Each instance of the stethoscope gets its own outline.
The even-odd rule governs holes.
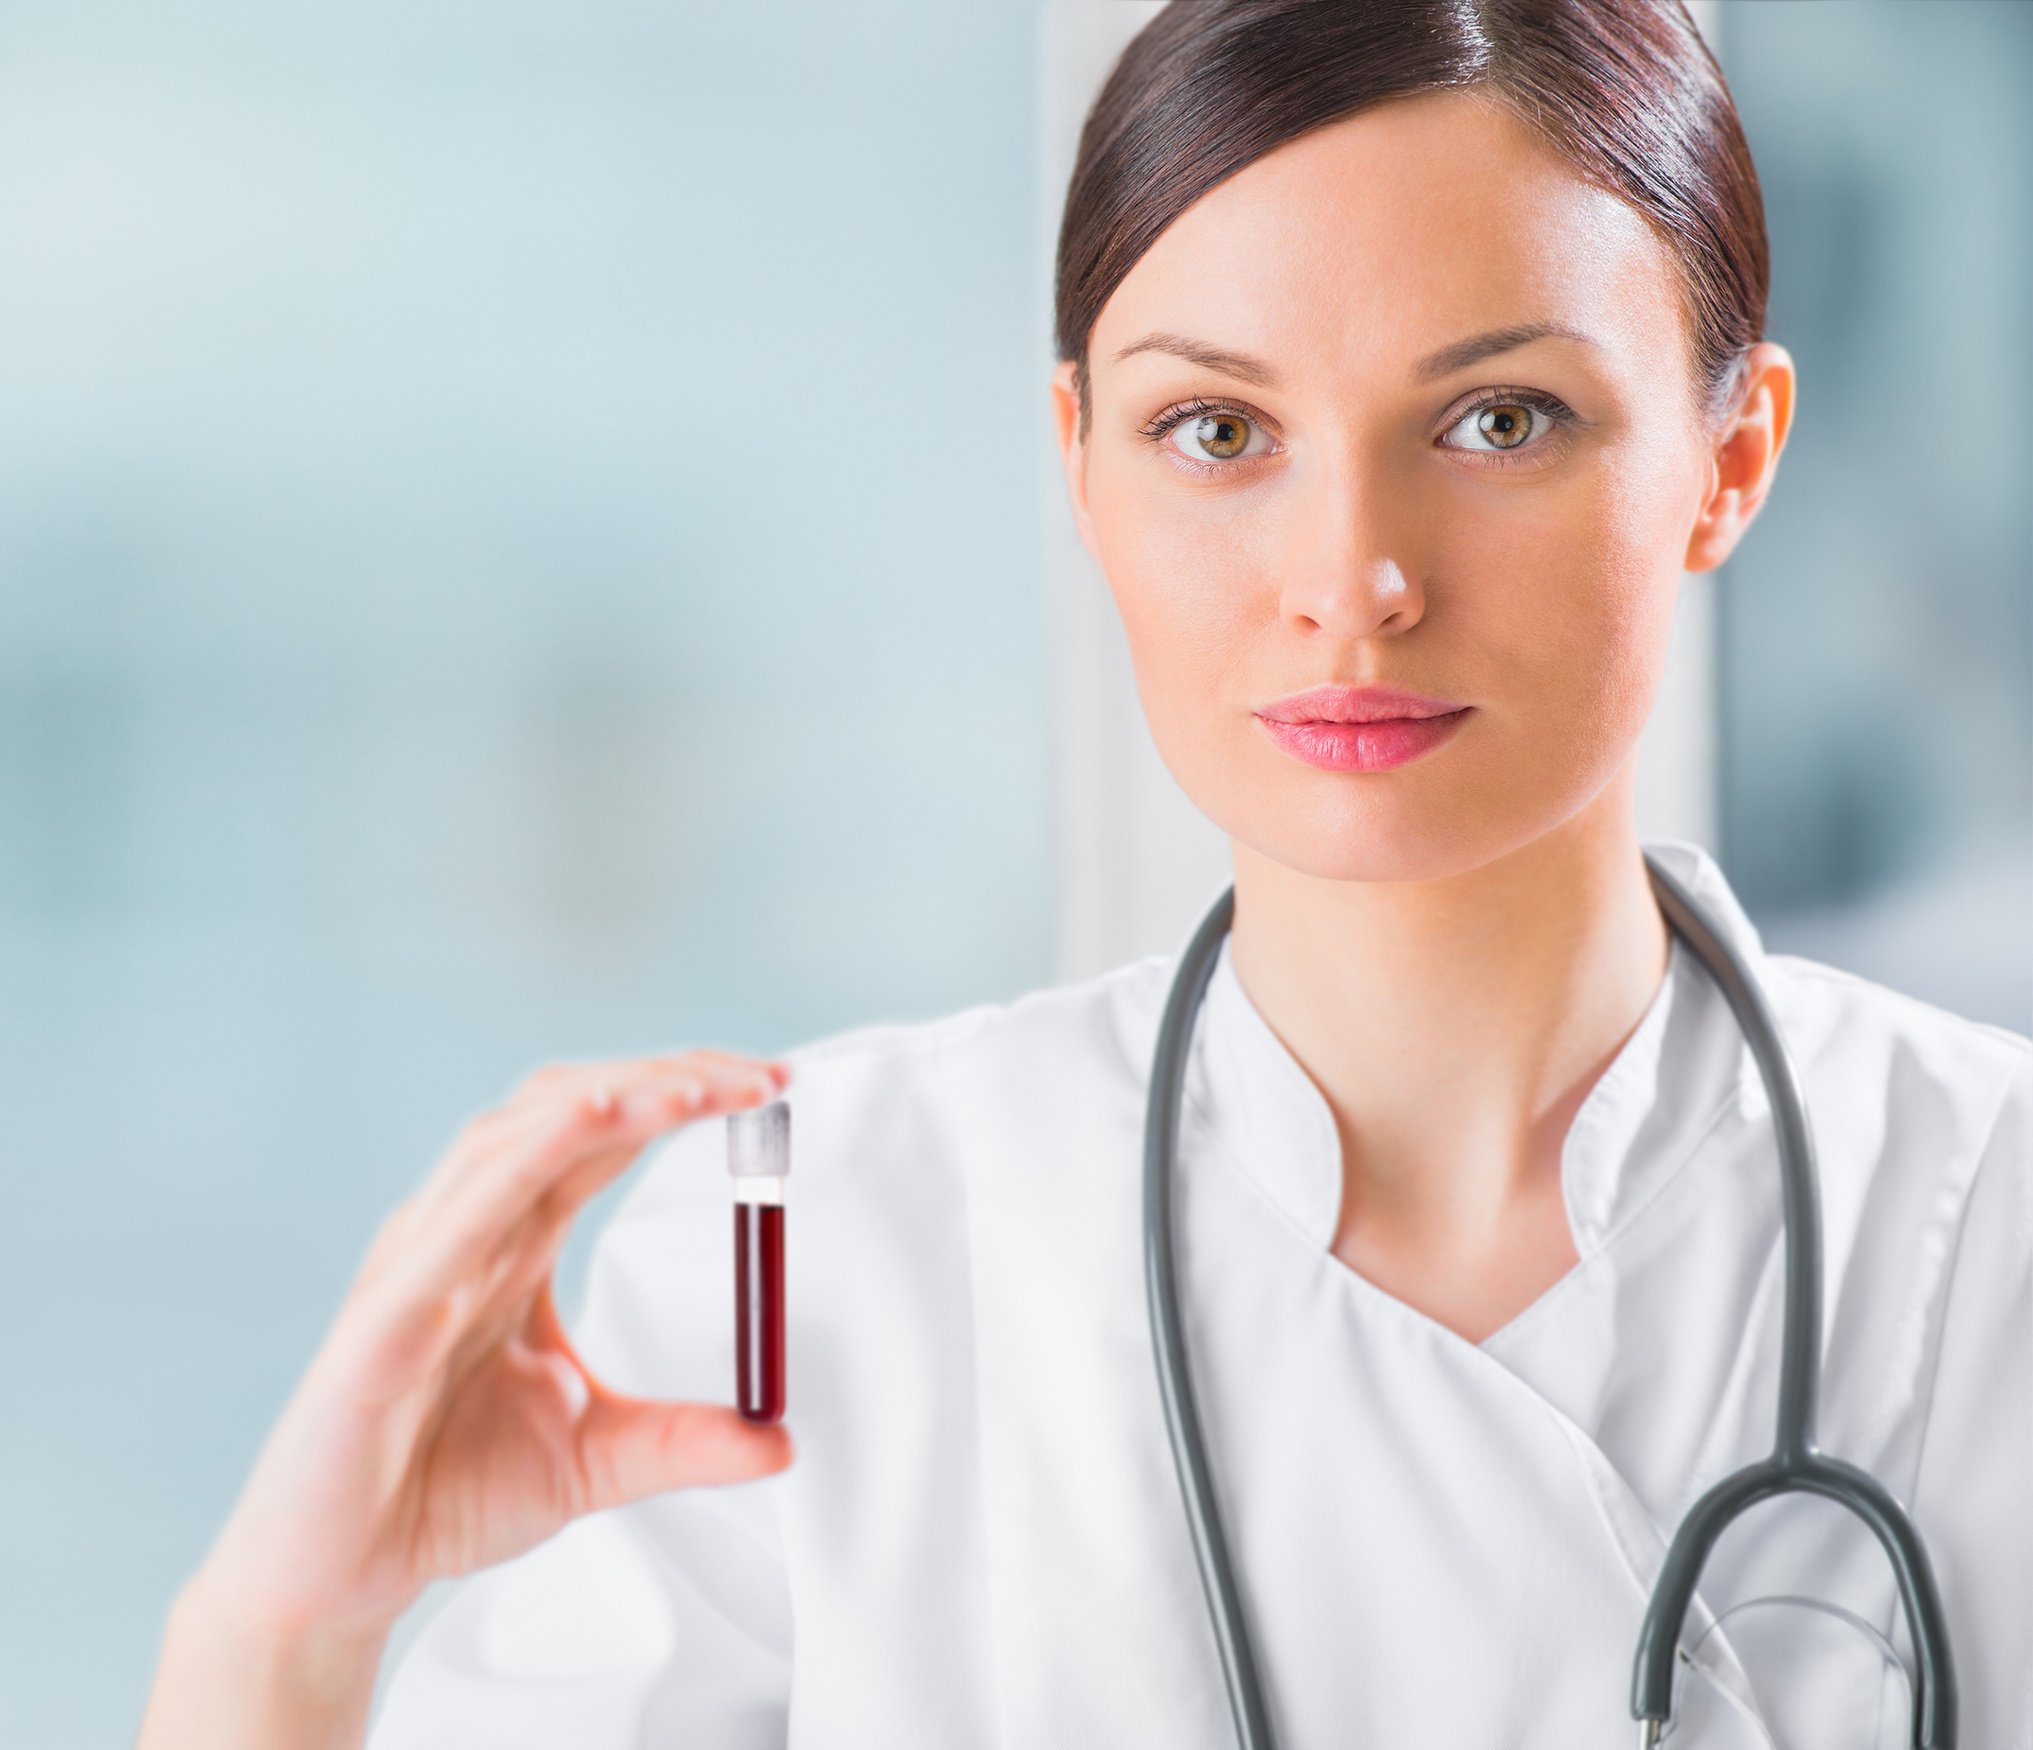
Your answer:
[[[1673,875],[1648,850],[1643,853],[1662,913],[1719,984],[1755,1057],[1772,1104],[1779,1148],[1785,1233],[1785,1298],[1776,1440],[1772,1455],[1716,1482],[1690,1509],[1671,1542],[1644,1619],[1636,1650],[1631,1706],[1643,1750],[1657,1745],[1671,1716],[1674,1653],[1690,1601],[1710,1550],[1735,1517],[1760,1500],[1795,1490],[1824,1495],[1855,1513],[1878,1536],[1896,1573],[1919,1670],[1912,1694],[1914,1750],[1954,1750],[1958,1699],[1942,1601],[1923,1542],[1902,1504],[1872,1474],[1816,1449],[1822,1272],[1818,1187],[1811,1139],[1797,1078],[1766,999],[1742,958]],[[1192,1026],[1234,915],[1232,884],[1209,911],[1185,950],[1163,1014],[1155,1053],[1145,1135],[1145,1254],[1154,1349],[1171,1442],[1242,1750],[1274,1750],[1261,1682],[1212,1489],[1185,1353],[1177,1293],[1170,1182]]]

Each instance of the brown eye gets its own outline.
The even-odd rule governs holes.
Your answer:
[[[1191,435],[1196,444],[1209,455],[1223,460],[1239,455],[1247,446],[1252,431],[1248,421],[1231,412],[1206,415],[1194,424]]]
[[[1182,408],[1168,410],[1144,430],[1146,436],[1161,442],[1172,454],[1207,477],[1240,474],[1238,469],[1209,469],[1208,462],[1249,462],[1277,452],[1278,446],[1268,427],[1245,413],[1198,400]]]
[[[1443,448],[1489,455],[1531,450],[1535,461],[1552,461],[1562,431],[1576,416],[1557,399],[1549,396],[1543,403],[1537,398],[1497,399],[1498,390],[1487,391],[1493,397],[1459,414],[1438,441]]]
[[[1512,449],[1526,440],[1532,430],[1533,414],[1529,408],[1515,404],[1498,404],[1482,408],[1476,416],[1476,430],[1492,446],[1499,449]]]

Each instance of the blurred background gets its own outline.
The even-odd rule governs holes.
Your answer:
[[[218,0],[0,0],[0,1185],[0,1308],[8,1388],[0,1402],[0,1744],[68,1750],[132,1740],[169,1597],[203,1554],[381,1220],[474,1112],[540,1062],[712,1044],[767,1053],[867,1020],[932,1016],[1174,946],[1225,862],[1148,747],[1105,592],[1069,534],[1046,420],[1050,240],[1081,109],[1148,0],[792,0],[766,9],[678,0],[372,0],[325,10]],[[1650,747],[1644,827],[1709,843],[1773,948],[1812,954],[1963,1013],[2033,1032],[2033,540],[2011,389],[2028,371],[2033,141],[2021,118],[2033,7],[1966,0],[1726,1],[1700,9],[1738,95],[1766,190],[1776,263],[1771,330],[1801,361],[1804,403],[1778,491],[1739,560],[1695,589]],[[560,1274],[569,1314],[599,1219],[626,1179],[580,1222]]]

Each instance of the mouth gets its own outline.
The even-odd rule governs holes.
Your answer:
[[[1261,711],[1256,716],[1268,736],[1286,752],[1315,769],[1345,772],[1379,772],[1402,766],[1449,741],[1472,713],[1473,707],[1459,706],[1417,714],[1392,714],[1360,718],[1302,717],[1278,718]]]

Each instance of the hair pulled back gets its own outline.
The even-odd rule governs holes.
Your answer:
[[[1059,233],[1055,297],[1057,356],[1074,362],[1084,430],[1088,409],[1087,342],[1108,297],[1167,226],[1213,186],[1297,135],[1389,99],[1448,89],[1482,88],[1546,140],[1584,179],[1629,202],[1665,240],[1679,266],[1693,331],[1698,389],[1712,416],[1732,399],[1744,353],[1762,337],[1770,272],[1761,194],[1739,117],[1720,71],[1680,0],[1173,0],[1130,42],[1098,95],[1083,127]]]

